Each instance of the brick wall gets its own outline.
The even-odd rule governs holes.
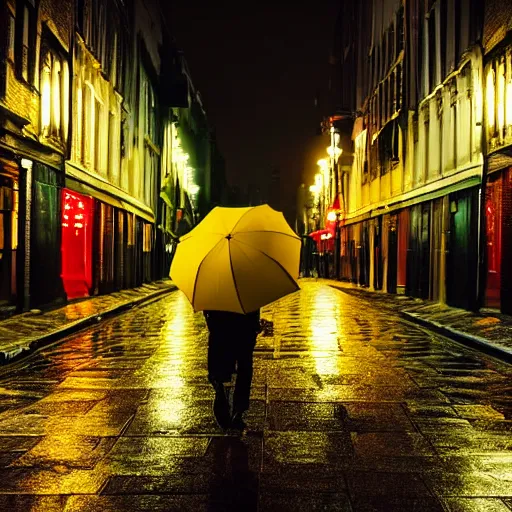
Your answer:
[[[510,168],[503,173],[502,200],[502,247],[501,270],[501,309],[503,313],[512,314],[512,266],[510,263],[512,260],[512,168]]]
[[[8,109],[19,116],[29,120],[32,126],[36,127],[38,122],[39,102],[38,94],[33,91],[26,83],[17,79],[11,62],[3,63],[6,67],[6,93],[3,103]]]
[[[72,2],[68,0],[43,0],[40,5],[40,21],[44,23],[51,19],[50,27],[63,42],[69,47],[70,37],[72,26]]]
[[[512,3],[508,1],[498,0],[486,0],[485,5],[484,23],[483,40],[484,52],[487,53],[491,51],[505,36],[508,30],[512,29]]]

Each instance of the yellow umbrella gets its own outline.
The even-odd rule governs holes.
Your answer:
[[[216,310],[246,313],[253,311],[299,289],[296,279],[299,273],[301,241],[289,226],[281,212],[277,212],[267,205],[238,208],[215,207],[190,233],[181,237],[171,266],[170,277],[178,287],[187,296],[195,310]]]

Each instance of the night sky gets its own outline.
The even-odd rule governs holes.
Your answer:
[[[179,46],[184,50],[195,87],[200,91],[210,123],[216,128],[220,149],[226,160],[229,185],[246,186],[251,183],[268,186],[272,169],[279,169],[281,174],[282,209],[290,216],[295,206],[297,188],[305,179],[309,185],[316,170],[316,161],[325,155],[328,139],[315,135],[322,115],[314,101],[316,93],[320,91],[320,106],[325,100],[328,81],[328,60],[336,18],[341,0],[322,0],[315,2],[290,2],[285,6],[263,5],[259,2],[241,2],[235,7],[210,1],[175,0],[167,9],[170,24]]]

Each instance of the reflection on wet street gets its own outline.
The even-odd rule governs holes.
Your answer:
[[[255,356],[255,373],[246,435],[222,434],[211,415],[212,392],[206,377],[206,327],[201,313],[195,314],[180,291],[75,335],[19,363],[2,369],[0,376],[0,511],[215,511],[219,510],[262,511],[510,511],[512,507],[512,367],[435,335],[404,321],[393,313],[322,284],[303,281],[301,291],[264,309],[261,316],[273,322],[273,331],[260,335]]]

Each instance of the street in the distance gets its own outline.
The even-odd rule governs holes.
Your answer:
[[[273,322],[273,329],[260,334],[255,354],[255,372],[246,434],[222,433],[211,414],[213,392],[206,378],[207,331],[202,313],[195,314],[185,296],[178,290],[142,308],[125,313],[43,349],[27,359],[3,367],[0,376],[0,510],[47,511],[203,510],[464,511],[508,511],[512,506],[511,366],[406,322],[392,310],[311,280],[301,281],[302,290],[262,309],[262,318]]]

